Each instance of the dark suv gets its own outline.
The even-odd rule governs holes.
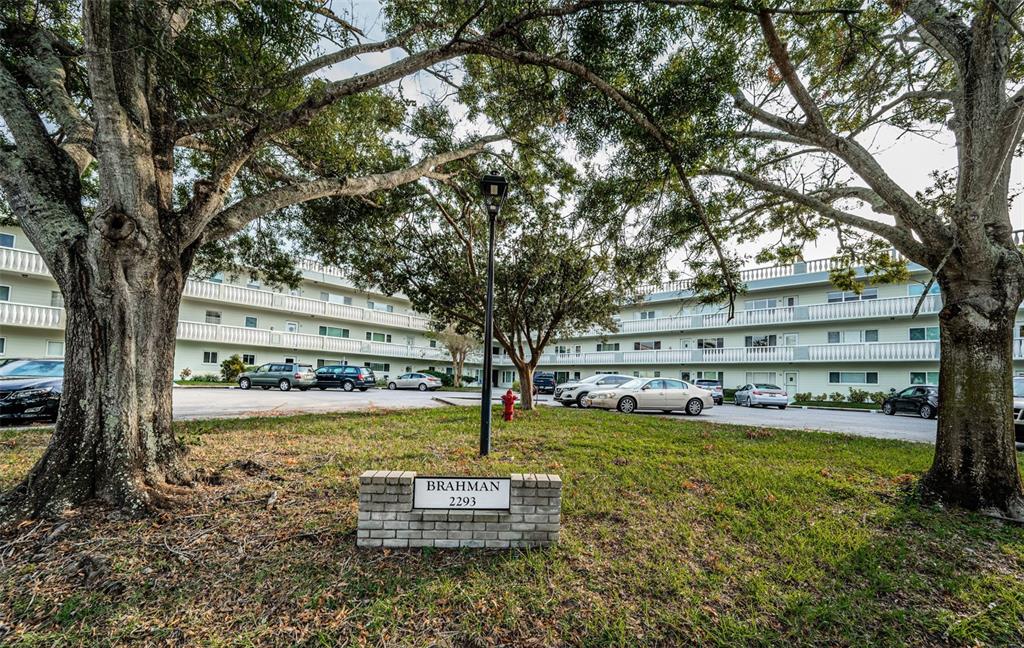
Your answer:
[[[553,372],[547,372],[539,371],[534,373],[533,381],[533,385],[539,393],[548,393],[553,394],[555,390],[556,386],[555,376]]]
[[[898,413],[912,413],[927,419],[933,418],[937,415],[939,407],[937,386],[931,385],[919,385],[909,387],[897,393],[894,389],[882,404],[882,412],[887,415],[894,415]]]
[[[723,404],[724,396],[723,388],[720,382],[716,380],[706,379],[698,379],[693,382],[696,386],[711,392],[712,397],[715,405],[721,406]]]
[[[316,371],[317,386],[321,391],[331,387],[344,389],[347,393],[356,389],[364,392],[368,389],[376,386],[376,379],[374,373],[370,368],[346,365],[323,366]]]

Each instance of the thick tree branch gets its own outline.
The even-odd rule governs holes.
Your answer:
[[[913,238],[910,233],[896,227],[875,221],[837,209],[823,199],[808,195],[796,190],[773,183],[748,173],[720,168],[711,168],[704,171],[702,175],[712,175],[732,178],[761,191],[779,196],[797,204],[802,205],[838,222],[847,225],[873,233],[889,241],[909,258],[929,268],[932,260],[927,248]]]
[[[409,167],[394,171],[355,178],[321,179],[280,187],[255,196],[245,198],[218,213],[205,233],[204,240],[208,241],[222,239],[232,235],[256,218],[282,208],[321,198],[364,195],[378,191],[390,189],[418,180],[427,173],[445,164],[477,154],[485,150],[487,144],[504,139],[502,135],[483,137],[472,144],[456,150],[429,156]]]

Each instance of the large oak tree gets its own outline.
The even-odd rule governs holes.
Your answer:
[[[1011,384],[1014,322],[1024,294],[1024,259],[1012,236],[1010,172],[1024,133],[1024,45],[1020,3],[1007,0],[921,0],[792,2],[784,0],[579,0],[536,9],[542,20],[515,23],[495,39],[491,28],[502,16],[477,14],[453,1],[446,6],[467,20],[461,38],[492,59],[558,71],[545,98],[575,137],[616,151],[618,163],[638,170],[657,168],[692,208],[678,233],[688,232],[690,248],[706,250],[705,264],[696,268],[697,284],[714,301],[730,301],[742,289],[736,272],[745,259],[722,242],[775,235],[758,260],[789,261],[799,256],[804,244],[832,231],[840,242],[842,264],[833,273],[834,282],[856,288],[852,266],[864,263],[880,280],[905,276],[904,259],[930,269],[942,292],[940,409],[935,461],[922,481],[926,491],[950,503],[1018,519],[1024,518],[1024,498],[1013,437]],[[883,164],[881,154],[916,136],[935,137],[956,147],[954,168],[934,168],[930,187],[903,186]],[[471,86],[483,105],[514,110],[518,75],[483,72]],[[694,132],[719,132],[719,145],[694,151]],[[395,0],[404,25],[417,15],[416,2]]]
[[[303,216],[294,206],[328,197],[365,196],[413,182],[453,161],[479,153],[494,136],[467,140],[417,159],[392,140],[405,118],[405,101],[386,86],[410,74],[462,54],[459,47],[407,48],[411,35],[439,27],[421,23],[376,43],[320,2],[260,1],[229,3],[182,0],[85,0],[80,3],[30,0],[3,3],[0,12],[0,191],[6,204],[48,266],[64,297],[66,313],[66,367],[62,403],[50,445],[23,482],[0,498],[0,518],[53,514],[92,497],[134,513],[167,502],[193,478],[171,429],[172,368],[179,303],[186,278],[201,251],[218,250],[234,258],[245,254],[280,266],[276,279],[296,277],[285,245],[259,225],[266,216]],[[322,76],[329,66],[405,47],[390,63],[333,81]]]

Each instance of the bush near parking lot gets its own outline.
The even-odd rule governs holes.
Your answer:
[[[221,376],[225,382],[235,382],[240,374],[248,369],[238,354],[235,354],[221,362]]]
[[[132,520],[89,507],[67,520],[37,522],[1,539],[0,582],[19,584],[0,588],[5,645],[196,645],[691,646],[1018,646],[1024,644],[1024,531],[990,518],[920,504],[911,489],[934,452],[928,445],[847,436],[546,408],[507,424],[495,417],[495,449],[486,459],[475,456],[478,410],[453,407],[431,410],[176,423],[176,434],[191,443],[192,464],[211,478],[171,515]],[[561,545],[543,551],[368,551],[355,548],[359,472],[374,468],[408,469],[424,474],[506,475],[513,471],[559,473],[565,482]],[[46,448],[47,432],[22,428],[0,432],[0,487],[10,485]]]
[[[435,377],[441,380],[443,387],[452,387],[454,384],[454,377],[444,372],[433,370],[422,369],[417,372]]]

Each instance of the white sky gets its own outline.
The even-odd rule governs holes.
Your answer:
[[[945,141],[936,141],[888,127],[864,134],[859,140],[874,152],[878,160],[894,180],[911,193],[924,189],[930,184],[929,175],[932,171],[950,169],[956,165],[956,155],[951,134],[944,131]],[[349,16],[355,25],[364,31],[369,39],[376,40],[385,37],[383,18],[378,0],[350,0],[346,2],[332,2],[335,11]],[[403,53],[397,49],[384,53],[369,54],[327,70],[325,76],[336,79],[368,71],[403,57]],[[418,73],[395,84],[408,99],[421,99],[432,93],[444,92],[439,80],[425,73]],[[834,234],[826,233],[818,241],[804,249],[804,258],[810,259],[832,256],[837,251],[837,240]],[[1024,229],[1024,201],[1018,201],[1011,208],[1011,220],[1015,229]],[[1016,159],[1011,176],[1011,193],[1024,185],[1024,171]],[[760,241],[739,245],[739,252],[752,256],[760,250]],[[680,258],[674,257],[669,260],[669,269],[682,269]],[[868,209],[854,210],[862,215],[888,221],[888,217],[877,217]],[[481,132],[488,132],[486,125],[467,125],[467,129],[475,128]],[[572,151],[567,151],[567,157],[572,158]],[[458,106],[452,106],[458,112]]]

